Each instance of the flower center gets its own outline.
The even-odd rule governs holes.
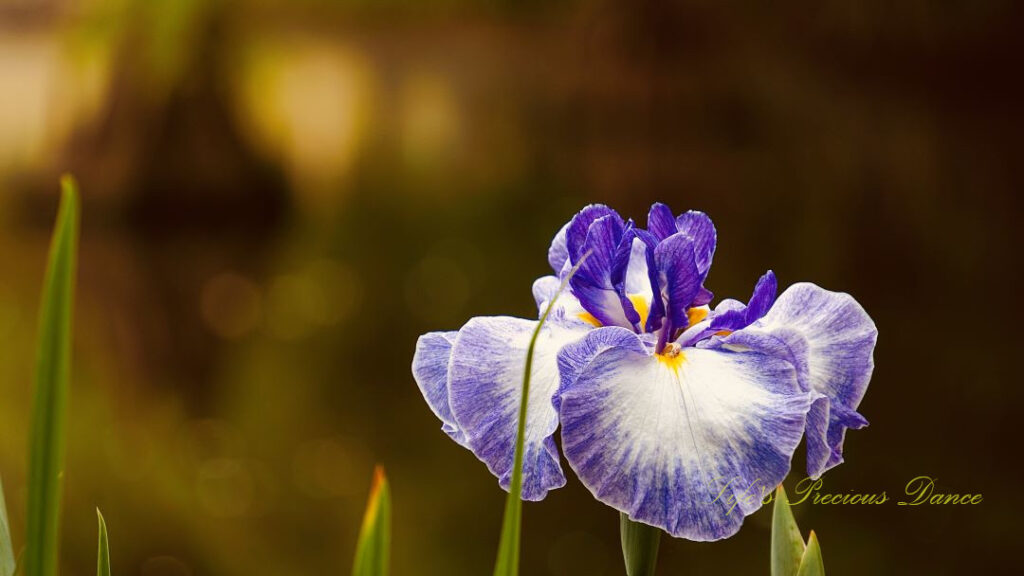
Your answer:
[[[659,362],[675,370],[686,360],[685,356],[682,352],[682,347],[674,341],[666,344],[661,352],[655,355]]]

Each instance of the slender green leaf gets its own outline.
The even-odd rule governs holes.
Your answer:
[[[103,516],[99,509],[97,509],[98,527],[98,543],[97,566],[97,576],[111,576],[110,566],[109,547],[107,528],[105,521]]]
[[[583,255],[563,280],[559,288],[552,297],[540,318],[532,334],[528,347],[525,362],[524,379],[521,393],[516,442],[515,446],[512,475],[505,508],[497,558],[494,572],[494,576],[518,576],[521,534],[522,484],[522,468],[525,427],[534,349],[540,332],[561,292],[565,289],[570,279],[589,255],[589,251]]]
[[[16,561],[12,543],[2,483],[0,481],[0,576],[13,576],[16,568]]]
[[[814,530],[811,530],[806,549],[800,564],[797,576],[824,576],[824,569],[820,546]]]
[[[70,373],[72,307],[75,278],[79,211],[76,184],[69,175],[62,178],[62,196],[50,247],[49,258],[44,281],[39,321],[34,398],[30,441],[25,568],[26,576],[52,576],[56,574],[58,555],[58,531],[65,444],[65,421]]]
[[[389,486],[383,470],[379,465],[375,470],[374,478],[357,545],[353,570],[353,576],[386,576],[389,572],[391,529],[391,503]]]
[[[771,576],[796,576],[805,547],[783,487],[779,485],[774,502],[771,541]]]
[[[627,514],[620,512],[620,532],[623,555],[627,576],[653,576],[655,572],[661,535],[663,531],[652,526],[630,520]]]

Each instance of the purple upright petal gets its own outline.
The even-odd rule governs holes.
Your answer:
[[[603,218],[609,218],[617,223],[620,230],[624,225],[622,218],[613,210],[605,205],[593,204],[584,208],[572,218],[566,230],[566,248],[571,264],[576,264],[581,256],[585,251],[584,247],[592,224]]]
[[[612,279],[612,275],[624,230],[624,225],[617,215],[608,215],[599,218],[591,224],[585,242],[580,249],[582,254],[589,254],[569,281],[572,291],[583,307],[603,325],[613,325],[631,327],[638,322],[639,317],[631,305],[626,309],[623,305],[623,299]]]
[[[727,305],[725,300],[717,306],[713,314],[710,327],[713,332],[725,330],[733,331],[745,328],[766,314],[775,300],[777,288],[777,281],[773,271],[769,270],[758,281],[747,305],[733,306],[732,301]]]
[[[713,292],[707,289],[703,286],[701,286],[697,294],[692,301],[691,306],[703,306],[709,304],[713,300],[714,296]]]
[[[660,203],[656,203],[652,205],[648,215],[647,226],[648,231],[659,241],[669,237],[677,232],[676,219],[671,210],[667,205]]]
[[[633,329],[640,332],[645,328],[640,325],[642,318],[631,297],[639,297],[649,303],[653,298],[652,271],[648,264],[649,260],[653,263],[653,252],[638,235],[649,233],[634,227],[633,222],[629,220],[616,250],[611,271],[611,279],[612,285],[619,297],[622,308]]]
[[[666,313],[664,300],[661,296],[660,275],[655,256],[655,251],[658,244],[658,239],[648,231],[637,230],[637,239],[644,243],[642,251],[644,266],[640,266],[641,259],[636,257],[637,269],[643,268],[646,273],[646,281],[649,285],[651,295],[646,326],[642,327],[646,332],[653,332],[661,328]],[[641,277],[635,281],[640,284],[645,280]]]
[[[758,281],[747,307],[748,318],[751,322],[761,318],[768,312],[775,300],[777,289],[777,280],[773,271],[769,269]]]
[[[717,236],[716,230],[710,218],[702,212],[696,211],[689,211],[676,218],[676,226],[679,232],[685,234],[693,241],[696,264],[701,273],[706,275],[711,265],[716,246]]]
[[[619,295],[628,319],[636,319],[633,323],[634,330],[638,332],[651,332],[661,327],[665,312],[658,284],[659,273],[655,262],[654,251],[659,241],[648,231],[632,227],[627,227],[616,253],[611,276],[613,285]],[[639,323],[644,320],[643,315],[636,308],[633,301],[635,297],[641,299],[646,310],[645,326]]]
[[[685,328],[689,321],[687,312],[695,297],[699,292],[704,278],[696,266],[693,242],[689,236],[681,232],[671,236],[659,243],[654,252],[654,256],[659,275],[659,285],[666,302],[666,309],[671,329]]]

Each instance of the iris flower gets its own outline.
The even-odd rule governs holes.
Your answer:
[[[533,293],[539,309],[543,311],[567,275],[569,283],[540,332],[535,348],[524,442],[522,498],[535,501],[567,483],[554,435],[561,426],[561,446],[566,462],[597,499],[638,521],[658,527],[674,536],[700,541],[722,539],[738,531],[744,518],[761,507],[763,494],[785,479],[801,437],[806,436],[807,474],[815,478],[841,462],[845,432],[868,424],[856,410],[870,382],[877,331],[870,317],[852,297],[803,282],[791,286],[776,298],[777,282],[770,270],[759,279],[747,304],[727,298],[710,309],[713,294],[704,287],[717,243],[716,229],[707,215],[693,210],[676,217],[666,205],[653,205],[643,230],[604,205],[588,205],[556,234],[547,256],[554,273],[534,282]],[[512,471],[524,362],[535,320],[498,316],[472,318],[458,331],[426,333],[418,340],[412,368],[417,384],[448,436],[477,455],[508,491]]]

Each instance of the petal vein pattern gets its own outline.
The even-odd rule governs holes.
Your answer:
[[[788,362],[761,354],[685,348],[679,357],[668,359],[652,353],[636,334],[617,328],[603,328],[564,348],[558,361],[565,368],[558,400],[562,425],[563,450],[570,465],[596,498],[640,521],[662,528],[674,536],[703,541],[728,537],[738,530],[744,517],[761,507],[762,489],[770,490],[788,474],[791,458],[803,432],[810,397],[799,389],[794,369]]]
[[[460,330],[453,346],[449,371],[449,395],[452,412],[468,446],[498,479],[501,486],[508,491],[513,463],[519,404],[522,389],[524,365],[530,338],[537,322],[509,317],[479,317],[471,320]],[[550,489],[562,487],[566,482],[553,436],[558,426],[558,415],[551,402],[559,383],[557,355],[562,346],[580,337],[586,331],[546,324],[539,334],[535,348],[524,440],[523,500],[541,500]]]

